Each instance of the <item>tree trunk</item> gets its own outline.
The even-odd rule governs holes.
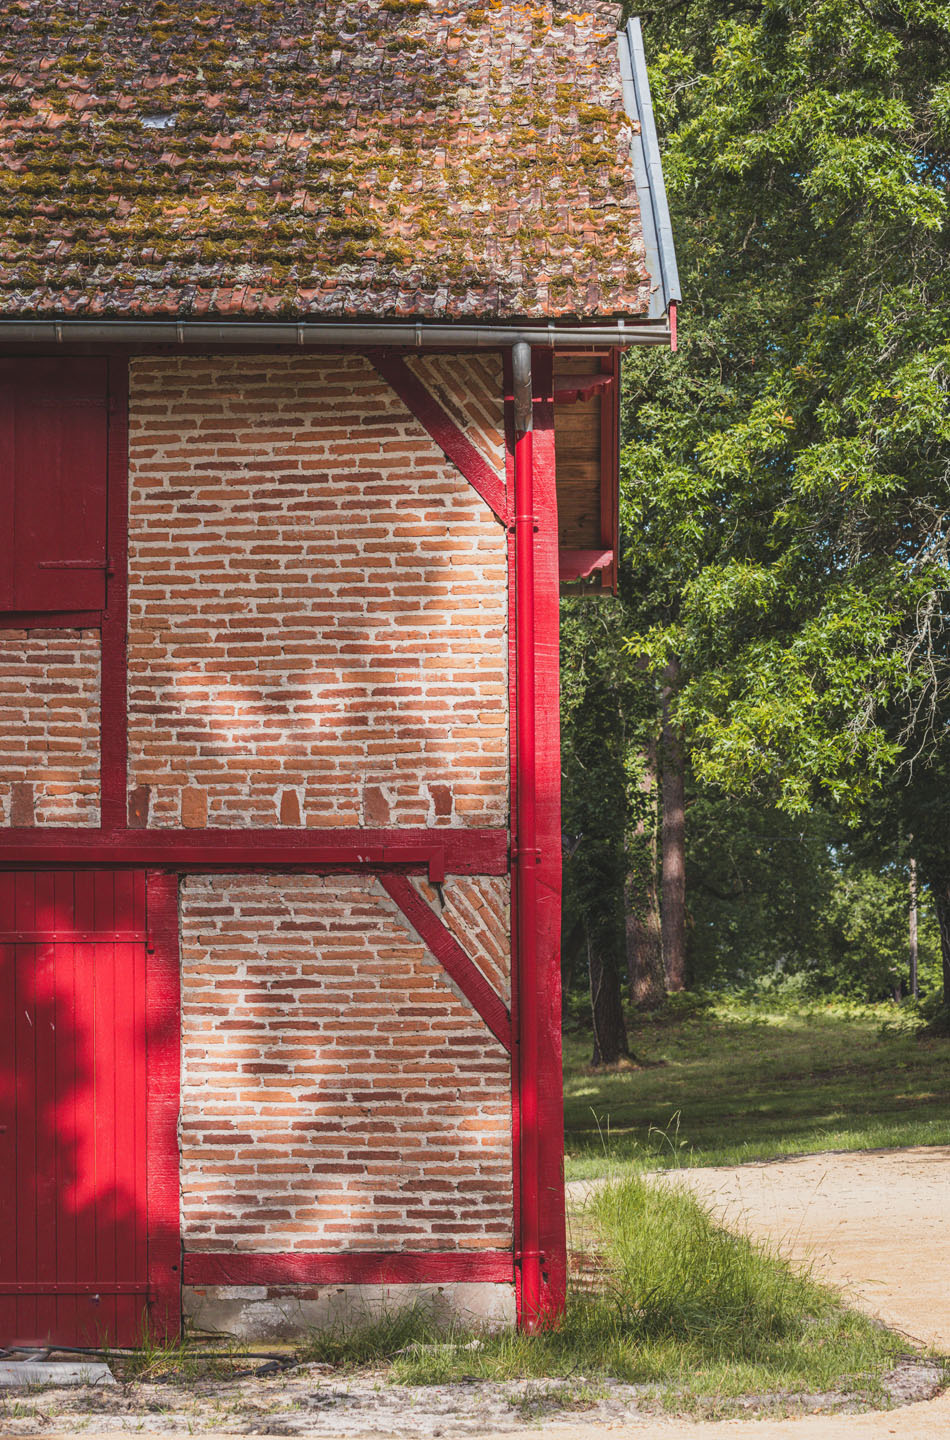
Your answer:
[[[932,884],[932,893],[939,929],[941,946],[943,993],[943,1004],[950,1007],[950,881],[942,879]]]
[[[686,982],[685,805],[684,756],[680,734],[671,721],[670,711],[679,671],[678,661],[673,660],[666,666],[661,694],[662,710],[662,891],[661,915],[662,949],[667,989],[672,992],[684,990]]]
[[[631,1001],[637,1008],[650,1009],[659,1006],[665,998],[660,907],[657,879],[657,805],[656,742],[649,745],[643,756],[644,771],[640,786],[648,807],[647,817],[639,821],[627,848],[627,873],[624,887],[626,960]]]
[[[610,962],[599,945],[593,947],[588,934],[587,943],[593,1029],[593,1043],[592,1066],[616,1064],[621,1058],[629,1058],[629,1048],[623,1012],[620,979],[616,966]]]
[[[910,992],[914,999],[919,998],[918,975],[918,881],[916,860],[912,857],[909,861],[909,927],[909,968]]]

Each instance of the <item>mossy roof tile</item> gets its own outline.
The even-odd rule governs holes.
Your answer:
[[[650,294],[617,54],[618,4],[509,3],[505,0],[327,0],[323,3],[185,4],[170,0],[14,0],[6,6],[0,82],[0,314],[23,316],[221,316],[310,318],[575,319],[646,314]]]

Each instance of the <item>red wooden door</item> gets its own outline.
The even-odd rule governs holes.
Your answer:
[[[145,876],[142,872],[76,872],[0,873],[0,1343],[131,1344],[142,1339],[148,1299],[146,993]]]

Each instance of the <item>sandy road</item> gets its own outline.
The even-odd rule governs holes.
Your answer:
[[[687,1186],[728,1227],[769,1243],[797,1264],[811,1264],[814,1274],[842,1291],[850,1303],[906,1335],[919,1346],[950,1354],[950,1147],[921,1147],[911,1149],[817,1155],[729,1169],[698,1169],[664,1173],[660,1182]]]

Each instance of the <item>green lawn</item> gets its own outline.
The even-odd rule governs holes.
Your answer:
[[[644,1067],[592,1072],[589,1066],[589,1037],[565,1035],[565,1118],[568,1179],[586,1178],[613,1172],[620,1161],[641,1167],[724,1164],[828,1150],[852,1150],[924,1144],[950,1144],[950,1040],[920,1038],[899,1027],[901,1011],[893,1005],[810,1004],[794,1012],[760,1002],[719,999],[702,1008],[685,1004],[634,1021],[629,1039]]]

